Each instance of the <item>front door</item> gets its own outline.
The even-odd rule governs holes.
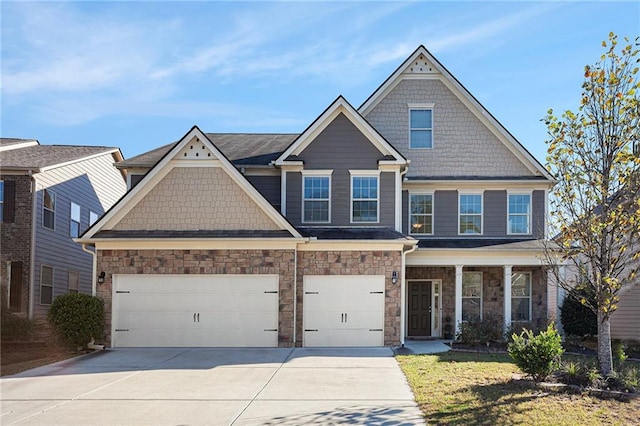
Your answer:
[[[432,300],[431,289],[431,281],[410,281],[408,284],[408,328],[407,333],[409,337],[426,337],[431,336],[431,304]]]

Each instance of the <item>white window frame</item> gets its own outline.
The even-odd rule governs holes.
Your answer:
[[[480,285],[479,306],[479,310],[480,322],[483,318],[483,289],[484,285],[483,276],[483,271],[463,271],[463,279],[461,299],[478,299],[478,296],[464,296],[464,275],[471,275],[471,274],[480,276]],[[462,312],[461,318],[464,318],[464,307]],[[463,319],[463,322],[469,322],[467,321]],[[461,304],[464,306],[464,303]]]
[[[435,203],[435,198],[434,191],[409,191],[408,208],[408,233],[411,235],[434,235],[434,225]],[[431,202],[432,210],[431,214],[420,214],[420,216],[431,216],[431,233],[421,232],[412,232],[412,221],[411,219],[413,215],[411,205],[412,207],[412,201],[411,199],[413,195],[427,195],[431,196]]]
[[[45,187],[42,192],[42,224],[43,228],[51,230],[56,230],[56,209],[57,197],[55,192]],[[53,215],[53,227],[51,228],[45,225],[45,211],[51,212]],[[51,194],[53,199],[53,211],[45,206],[45,196],[47,193]]]
[[[302,181],[301,185],[302,189],[301,199],[302,197],[301,216],[301,223],[318,224],[324,224],[331,223],[331,216],[332,176],[333,170],[302,170]],[[305,177],[317,177],[328,178],[328,199],[305,199]],[[309,221],[305,220],[305,201],[327,201],[328,205],[328,221]]]
[[[95,212],[90,210],[89,213],[89,226],[93,225],[99,218],[99,214]]]
[[[511,319],[510,319],[512,323],[517,322],[530,322],[532,319],[532,273],[529,271],[516,271],[512,273],[512,284],[511,297],[512,315]],[[524,320],[513,320],[513,313],[516,311],[512,308],[516,305],[513,302],[514,298],[517,299],[528,299],[529,303],[528,304],[529,309],[528,312],[528,319]],[[513,296],[513,284],[516,275],[528,276],[529,296]]]
[[[435,147],[434,129],[435,125],[434,121],[435,115],[435,103],[426,103],[414,104],[411,103],[407,104],[408,108],[408,143],[409,149],[416,150],[429,150]],[[413,129],[411,126],[411,112],[415,110],[431,110],[431,128],[419,128]],[[411,130],[431,130],[431,147],[413,147],[412,145]]]
[[[80,288],[80,272],[76,270],[71,270],[71,268],[68,272],[68,293],[79,293]],[[75,274],[77,278],[77,287],[75,288],[71,287],[72,281],[72,274]]]
[[[40,272],[40,285],[39,304],[45,306],[50,306],[52,303],[54,298],[55,268],[52,266],[42,264]],[[47,303],[43,303],[42,298],[43,293],[42,290],[43,287],[51,287],[51,302]],[[43,284],[43,272],[44,268],[51,268],[51,284]]]
[[[82,210],[80,205],[72,202],[70,204],[70,220],[69,233],[72,238],[78,238],[81,232],[81,210]],[[77,235],[74,235],[73,230],[73,224],[77,222]],[[77,212],[77,218],[74,214],[74,206]]]
[[[140,176],[143,178],[146,173],[136,172],[129,172],[127,175],[127,189],[129,190],[133,188],[132,181],[132,177],[135,176]]]
[[[374,171],[356,170],[349,170],[350,176],[350,224],[375,224],[380,223],[380,175],[381,171],[379,170]],[[376,221],[354,221],[353,210],[353,205],[355,201],[372,201],[373,199],[365,198],[367,199],[354,199],[353,194],[353,188],[354,178],[372,178],[376,178],[377,187],[376,191],[377,195],[376,202]]]
[[[533,203],[533,191],[507,191],[507,221],[506,226],[508,235],[532,235],[532,225]],[[529,196],[529,214],[515,213],[510,213],[510,204],[509,200],[511,195],[524,195]],[[522,233],[511,232],[510,222],[509,218],[513,215],[514,216],[527,216],[527,224],[528,232]]]
[[[484,231],[484,191],[468,191],[458,191],[458,217],[457,221],[458,235],[461,236],[474,236],[483,235]],[[461,196],[480,196],[480,214],[475,214],[461,213]],[[460,220],[462,215],[467,216],[480,216],[480,233],[461,233],[461,224]]]

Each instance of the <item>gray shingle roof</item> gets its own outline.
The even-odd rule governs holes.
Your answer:
[[[117,238],[132,239],[148,239],[152,238],[185,239],[222,238],[226,239],[231,238],[291,238],[292,236],[290,232],[286,230],[187,230],[183,231],[175,230],[105,230],[95,234],[93,238],[100,239],[113,239]]]
[[[241,133],[208,133],[206,134],[221,152],[236,165],[268,165],[270,161],[275,160],[299,134],[263,134]],[[144,153],[117,164],[118,168],[150,168],[172,149],[176,142],[174,142]]]
[[[346,228],[322,227],[298,227],[297,229],[304,237],[315,237],[319,240],[398,240],[415,241],[415,239],[407,236],[390,228],[375,227],[365,228],[360,227]]]
[[[418,248],[443,249],[471,249],[494,250],[539,250],[544,249],[546,243],[542,240],[532,239],[496,239],[474,238],[469,238],[465,239],[425,239],[419,240]]]
[[[43,168],[80,160],[84,158],[100,154],[109,153],[118,151],[118,148],[112,147],[80,146],[60,145],[35,145],[17,149],[12,149],[0,152],[0,168],[4,169],[25,170],[31,170],[38,171]]]

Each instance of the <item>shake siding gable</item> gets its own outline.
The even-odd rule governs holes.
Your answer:
[[[402,81],[364,117],[403,155],[412,162],[407,176],[456,176],[465,175],[488,176],[531,176],[531,172],[460,100],[438,79],[411,79]],[[408,104],[433,104],[433,149],[409,149],[409,133]]]
[[[151,191],[131,209],[113,229],[118,230],[275,230],[280,229],[254,201],[233,180],[221,167],[176,167],[169,172]]]

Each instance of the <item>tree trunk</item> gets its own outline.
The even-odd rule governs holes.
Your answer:
[[[597,320],[598,324],[598,359],[600,372],[604,378],[608,376],[613,372],[613,367],[611,343],[610,324],[610,320],[609,315],[605,316],[602,312],[598,312],[598,316]]]

